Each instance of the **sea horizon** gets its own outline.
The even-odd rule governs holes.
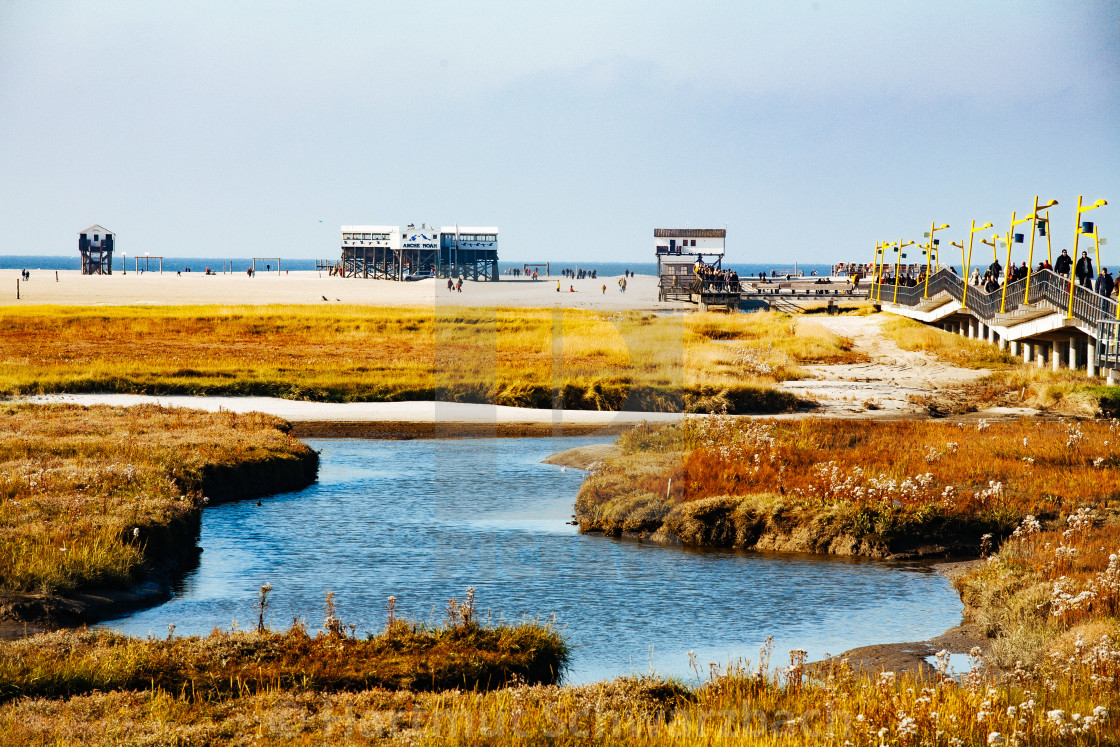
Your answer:
[[[656,275],[657,262],[618,262],[564,261],[548,261],[552,276],[560,275],[564,269],[595,271],[604,277],[624,274],[626,270],[641,275]],[[80,271],[80,257],[76,252],[72,255],[0,255],[0,269],[9,269],[35,271],[64,270]],[[207,267],[220,272],[224,266],[232,266],[233,272],[243,272],[254,264],[252,257],[176,257],[164,256],[163,261],[163,272],[180,272],[185,271],[204,272]],[[742,276],[757,276],[760,271],[768,274],[772,271],[794,271],[795,264],[732,262],[724,261],[723,268],[736,270]],[[318,258],[279,258],[281,269],[291,271],[315,271]],[[511,268],[520,269],[527,265],[539,267],[545,263],[535,260],[499,260],[499,271],[503,276]],[[796,262],[796,269],[808,275],[815,271],[820,276],[831,272],[832,264]],[[140,270],[145,268],[144,256],[125,255],[127,259],[127,272],[135,272],[138,258]],[[257,271],[264,271],[267,264],[270,270],[277,259],[257,260]],[[123,271],[122,258],[119,254],[113,260],[113,272]],[[153,256],[146,271],[158,271],[158,262]]]

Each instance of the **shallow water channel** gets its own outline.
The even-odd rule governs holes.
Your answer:
[[[336,614],[360,634],[384,627],[387,597],[396,596],[398,615],[439,622],[449,597],[462,598],[467,586],[475,586],[478,610],[506,620],[553,617],[574,647],[569,683],[650,671],[690,678],[689,650],[706,672],[709,662],[758,661],[758,648],[769,634],[775,638],[774,664],[785,664],[789,648],[805,648],[812,659],[865,644],[927,639],[960,622],[961,603],[945,578],[923,565],[789,554],[686,550],[581,535],[568,523],[584,473],[540,463],[548,454],[607,439],[525,438],[397,441],[344,439],[308,440],[322,454],[319,481],[301,492],[216,506],[203,512],[199,564],[184,576],[170,602],[100,625],[136,634],[166,635],[169,622],[179,634],[203,634],[236,621],[245,629],[254,626],[257,588],[267,582],[274,588],[266,622],[275,629],[285,628],[298,616],[313,630],[322,624],[324,591],[336,594]]]

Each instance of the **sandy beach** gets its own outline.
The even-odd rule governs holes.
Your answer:
[[[100,394],[57,394],[28,397],[25,401],[42,404],[65,403],[85,406],[102,405],[126,407],[144,404],[195,409],[213,412],[261,412],[283,418],[292,424],[294,434],[306,436],[371,436],[395,438],[429,437],[544,436],[611,436],[642,422],[677,422],[687,416],[678,413],[574,410],[520,408],[483,404],[425,401],[333,403],[288,400],[265,397],[204,397],[159,395]]]
[[[619,276],[580,280],[552,277],[536,281],[504,277],[496,282],[464,280],[462,292],[448,292],[445,280],[434,279],[411,282],[334,277],[312,271],[259,273],[251,278],[246,273],[222,274],[155,272],[84,276],[77,271],[32,270],[29,281],[19,280],[20,270],[0,270],[0,304],[123,305],[189,305],[200,304],[247,305],[336,304],[393,306],[417,306],[552,307],[613,310],[668,310],[694,308],[690,303],[658,303],[658,279],[653,276],[629,277],[625,294],[619,291]],[[17,279],[20,299],[16,300]]]

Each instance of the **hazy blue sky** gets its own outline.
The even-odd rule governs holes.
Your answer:
[[[120,249],[131,255],[337,257],[340,223],[499,225],[503,259],[650,260],[654,226],[728,227],[728,259],[735,262],[869,260],[877,238],[920,238],[932,219],[952,225],[945,238],[960,239],[972,217],[1005,230],[1013,209],[1028,213],[1034,194],[1062,202],[1053,212],[1056,249],[1071,244],[1077,194],[1114,203],[1093,213],[1106,237],[1120,224],[1120,2],[970,1],[607,2],[600,0],[489,2],[68,2],[0,0],[0,254],[76,252],[76,233],[95,221],[118,233]]]

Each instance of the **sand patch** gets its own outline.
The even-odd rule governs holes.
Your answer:
[[[882,316],[840,316],[815,319],[811,322],[833,333],[852,339],[855,349],[866,354],[871,360],[865,363],[803,366],[816,378],[782,383],[780,387],[800,396],[816,400],[821,406],[819,415],[845,416],[852,417],[876,411],[881,416],[925,413],[925,408],[914,403],[914,399],[946,394],[978,380],[988,374],[987,370],[967,369],[954,366],[923,352],[904,351],[882,333]]]

